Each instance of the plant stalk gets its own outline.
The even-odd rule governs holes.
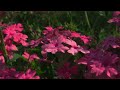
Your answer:
[[[5,45],[3,35],[1,28],[0,29],[0,36],[1,46],[2,52],[3,50],[3,55],[5,59],[5,62],[9,61],[8,60],[8,56],[7,52],[5,48]]]
[[[90,21],[89,20],[87,11],[84,11],[86,20],[89,28],[91,29]]]

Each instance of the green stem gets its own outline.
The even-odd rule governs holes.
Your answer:
[[[3,55],[5,59],[5,62],[9,61],[8,60],[8,56],[7,52],[5,48],[4,38],[3,37],[2,30],[0,30],[0,36],[1,46],[2,44],[1,48],[3,52]],[[0,27],[0,29],[1,29],[1,28]]]
[[[70,22],[72,22],[72,12],[70,11],[67,12],[68,18],[70,18]]]
[[[91,29],[90,21],[89,20],[87,11],[84,11],[86,20],[89,28]]]

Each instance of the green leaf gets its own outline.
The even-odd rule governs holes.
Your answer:
[[[18,54],[14,54],[12,60],[12,61],[16,61],[18,58],[22,57],[24,57]]]

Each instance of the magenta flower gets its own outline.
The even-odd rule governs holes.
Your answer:
[[[40,79],[40,77],[38,76],[36,76],[36,71],[29,69],[24,73],[22,72],[16,74],[15,77],[18,79]]]
[[[115,11],[114,13],[113,11],[113,16],[117,16],[120,15],[120,11]]]
[[[46,30],[43,31],[44,36],[45,35],[50,32],[54,30],[50,25],[49,27],[45,27]]]
[[[120,26],[120,11],[117,11],[113,12],[113,18],[109,20],[108,19],[108,23],[114,23],[118,26]]]
[[[10,68],[5,68],[1,70],[0,71],[0,79],[15,79],[14,75],[16,74],[16,70],[14,68],[8,69]]]
[[[91,69],[91,73],[96,73],[96,77],[97,76],[101,75],[104,71],[106,69],[100,64],[102,63],[100,63],[96,61],[96,62],[93,63],[95,64],[90,65]]]
[[[22,24],[18,23],[19,24],[8,25],[10,26],[4,27],[6,28],[2,30],[3,32],[4,35],[5,33],[4,43],[5,41],[5,47],[7,51],[9,58],[10,59],[14,58],[13,57],[13,53],[14,55],[13,51],[18,51],[18,49],[16,45],[15,44],[21,44],[24,46],[28,46],[28,42],[26,42],[26,41],[28,37],[27,35],[23,34],[22,35],[23,28]],[[12,43],[16,43],[14,44]]]
[[[28,43],[26,41],[28,37],[27,35],[21,33],[23,30],[23,28],[21,24],[19,22],[18,24],[14,24],[7,27],[3,30],[3,33],[6,34],[5,41],[6,43],[6,40],[12,39],[14,42],[22,44],[24,46],[28,46]],[[18,36],[19,36],[19,37],[18,38]]]
[[[80,38],[84,43],[84,44],[88,44],[90,41],[90,37],[83,35],[81,35]]]
[[[44,44],[46,45],[42,46],[43,51],[41,52],[52,52],[50,53],[54,54],[58,51],[57,46],[56,48],[54,44]]]
[[[39,60],[37,59],[41,59],[36,55],[38,54],[34,54],[30,55],[29,53],[25,52],[24,53],[22,56],[27,59],[30,61],[28,62],[31,62],[36,59]]]
[[[107,50],[111,48],[115,49],[116,48],[120,48],[120,38],[119,37],[115,37],[109,36],[111,37],[107,37],[101,44],[98,48],[104,48],[102,49]]]
[[[41,38],[37,40],[32,40],[29,42],[29,46],[31,46],[31,48],[38,46],[40,43],[41,45]]]
[[[89,38],[88,37],[84,35],[80,35],[80,33],[78,33],[68,30],[63,30],[63,26],[62,28],[58,27],[57,28],[47,27],[47,29],[43,31],[44,35],[46,35],[42,38],[41,42],[42,46],[42,52],[40,53],[45,54],[52,52],[50,53],[54,54],[58,52],[60,52],[65,53],[66,51],[71,54],[74,55],[78,53],[79,52],[85,53],[89,53],[89,51],[85,50],[82,46],[78,45],[73,39],[74,38],[80,38],[86,45],[89,41]]]
[[[0,79],[40,79],[40,77],[36,75],[36,71],[29,69],[28,69],[25,73],[21,71],[16,71],[16,69],[14,68],[8,68],[6,64],[5,63],[1,63],[1,60],[0,62]]]
[[[5,61],[2,51],[0,51],[0,63],[5,63]]]
[[[86,54],[85,57],[84,57],[79,60],[78,59],[78,64],[83,64],[87,66],[88,68],[87,73],[91,74],[91,76],[96,75],[93,77],[97,78],[104,77],[108,78],[112,78],[118,74],[118,69],[116,68],[116,64],[119,60],[119,58],[114,54],[113,56],[111,52],[107,52],[106,50],[106,52],[98,49],[96,50],[92,50],[90,51],[91,53]]]
[[[5,47],[7,51],[18,51],[17,47],[13,44],[9,45],[6,45]]]
[[[71,35],[71,37],[74,37],[79,38],[81,36],[80,33],[74,32],[72,32]]]

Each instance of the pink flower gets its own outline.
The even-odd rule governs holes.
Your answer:
[[[43,31],[44,36],[45,35],[50,32],[54,30],[51,26],[45,27],[46,30]]]
[[[13,68],[8,68],[4,63],[0,68],[0,79],[15,79],[14,75],[16,74],[16,70]]]
[[[20,42],[23,46],[27,47],[29,45],[26,41],[20,40]]]
[[[6,45],[5,47],[7,51],[18,51],[17,47],[13,44],[9,45]]]
[[[78,51],[78,50],[72,47],[68,50],[68,53],[72,53],[70,54],[74,55],[79,52]]]
[[[118,62],[119,57],[118,59],[117,55],[114,54],[113,56],[112,53],[105,51],[103,51],[99,49],[96,50],[92,50],[90,51],[91,53],[86,54],[84,58],[83,56],[80,60],[76,61],[79,63],[77,64],[83,64],[87,66],[88,68],[88,72],[86,72],[93,75],[94,73],[96,78],[102,77],[111,78],[112,78],[118,74],[118,70],[116,66],[116,62],[117,64]]]
[[[120,48],[120,38],[119,37],[115,37],[109,36],[111,37],[107,37],[101,44],[101,46],[100,44],[98,48],[104,48],[102,49],[107,50],[111,48],[115,49],[116,48]]]
[[[25,73],[21,72],[15,75],[16,78],[21,79],[40,79],[40,77],[38,76],[36,76],[36,71],[34,71],[30,69],[28,69]]]
[[[40,43],[41,45],[41,38],[37,40],[31,40],[29,43],[29,44],[31,47],[32,48],[38,46]]]
[[[41,59],[36,55],[38,54],[32,54],[30,57],[30,59],[31,61],[35,59]]]
[[[68,39],[67,40],[66,38],[65,43],[73,47],[77,47],[77,43],[75,41]]]
[[[72,32],[71,35],[71,37],[76,37],[77,38],[78,37],[79,39],[80,35],[81,34],[74,32]]]
[[[60,52],[65,53],[66,51],[71,54],[74,55],[78,53],[79,51],[83,53],[87,53],[88,51],[86,50],[81,46],[76,43],[72,38],[75,37],[73,38],[77,38],[79,37],[85,44],[89,42],[89,38],[88,37],[84,35],[80,35],[80,33],[78,33],[68,30],[63,30],[63,26],[62,28],[57,28],[59,27],[52,29],[54,28],[49,27],[49,28],[46,29],[48,30],[44,30],[43,33],[45,33],[45,35],[42,39],[41,41],[42,47],[42,55],[43,53],[45,54],[46,52],[46,55],[48,51],[48,53],[52,52],[50,53],[54,54],[58,52]]]
[[[13,37],[13,41],[18,42],[21,40],[22,40],[26,41],[28,37],[28,36],[21,33],[16,33]],[[19,36],[19,37],[18,38],[18,36]]]
[[[57,48],[57,46],[56,48],[54,44],[46,44],[42,46],[43,51],[46,52],[52,52],[50,53],[54,54],[58,51]]]
[[[0,61],[1,63],[5,63],[5,61],[4,56],[1,56],[0,54]]]
[[[19,22],[18,24],[14,24],[7,27],[3,30],[3,33],[6,34],[5,41],[6,43],[6,40],[11,39],[15,42],[18,43],[22,44],[24,46],[28,46],[28,43],[26,41],[28,37],[27,35],[21,33],[23,30],[23,28],[21,24]]]
[[[108,19],[108,23],[119,23],[120,22],[120,18],[115,17],[109,20]]]
[[[66,39],[65,43],[69,45],[71,45],[71,47],[68,51],[68,53],[71,53],[73,55],[77,54],[79,51],[85,54],[90,52],[87,50],[86,50],[80,46],[79,45],[78,46],[76,42],[72,40]]]
[[[97,76],[101,75],[104,71],[106,69],[100,64],[102,63],[100,63],[96,61],[96,62],[93,63],[95,64],[90,65],[91,69],[91,73],[96,73],[96,77]]]
[[[114,12],[113,13],[113,18],[109,20],[108,19],[108,23],[114,23],[118,26],[120,26],[120,16],[119,18],[120,14],[120,11],[116,11]]]
[[[38,54],[34,54],[30,55],[29,53],[25,52],[24,53],[22,56],[27,59],[30,61],[28,62],[31,62],[36,59],[41,59],[36,55]]]
[[[55,30],[50,26],[44,28],[49,31]]]
[[[120,11],[115,11],[113,14],[113,16],[117,16],[120,15]]]
[[[27,59],[29,59],[30,55],[26,52],[24,52],[24,54],[22,56]]]
[[[113,75],[117,75],[118,73],[116,69],[114,68],[108,68],[107,72],[107,76],[112,77]]]
[[[22,44],[24,46],[28,46],[28,43],[26,41],[28,37],[27,35],[23,34],[22,35],[23,28],[22,24],[18,23],[19,24],[8,25],[10,26],[6,25],[8,26],[6,27],[2,30],[3,32],[4,35],[5,33],[4,43],[5,41],[5,47],[7,51],[9,58],[10,59],[14,58],[13,57],[13,53],[14,55],[13,51],[18,51],[18,49],[16,45],[15,44],[16,44],[19,45],[17,44]],[[16,43],[14,44],[12,43]]]
[[[88,44],[90,41],[90,37],[84,36],[86,35],[82,35],[80,36],[81,40],[85,43],[83,44]]]
[[[79,51],[85,54],[90,53],[90,51],[83,48],[79,46],[75,47],[71,47],[67,52],[72,54],[73,55],[77,54]]]
[[[23,29],[22,25],[19,23],[18,24],[14,24],[7,27],[5,27],[7,28],[3,30],[4,34],[11,35],[12,35],[18,32],[21,32]]]

